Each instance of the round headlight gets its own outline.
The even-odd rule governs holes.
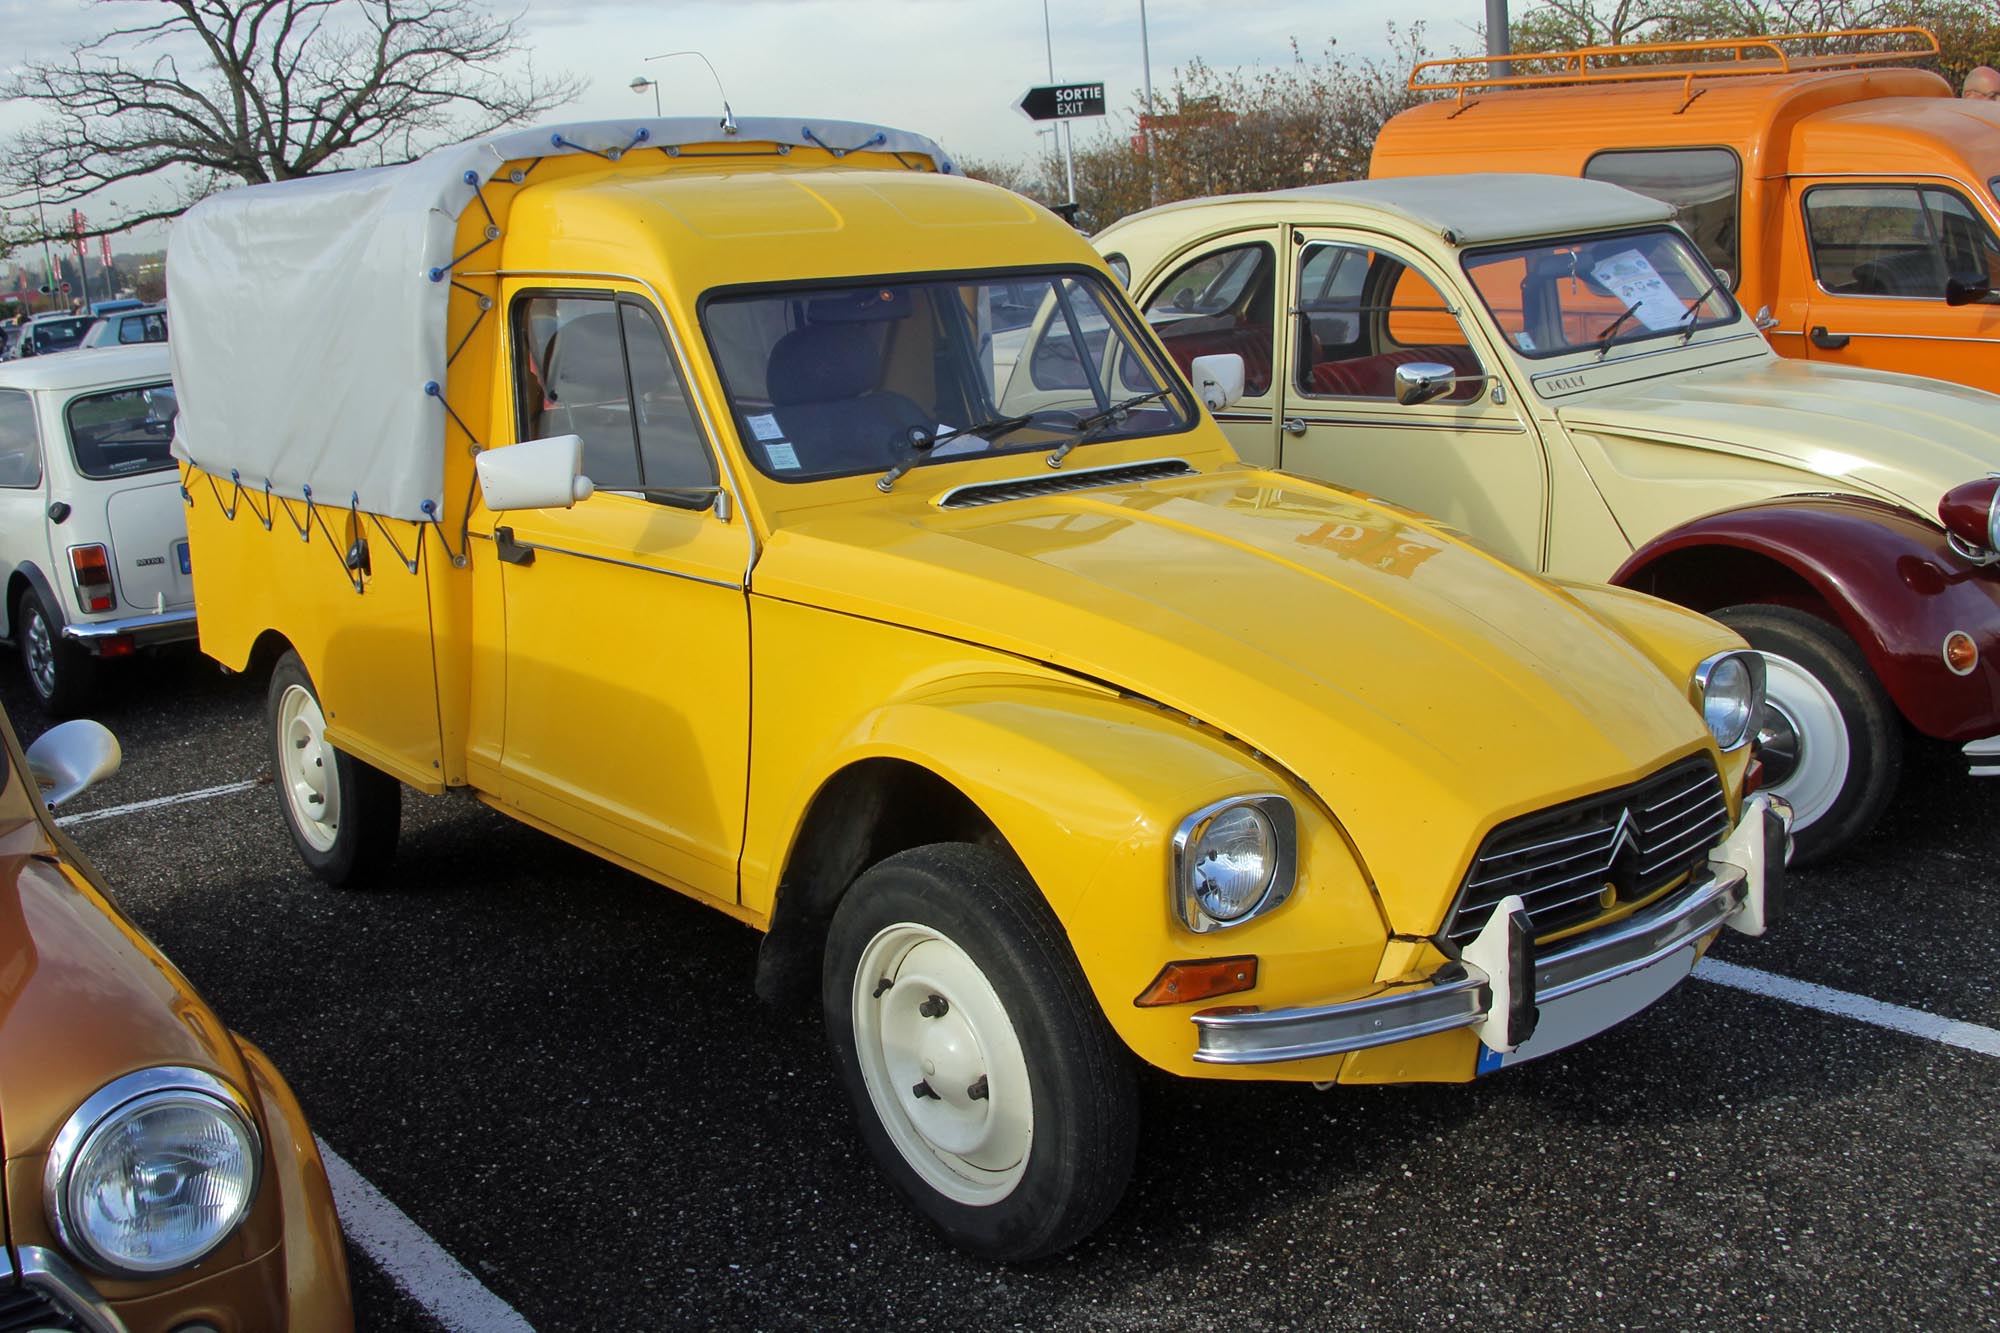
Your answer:
[[[1755,653],[1733,652],[1717,655],[1705,660],[1697,670],[1696,679],[1705,724],[1722,749],[1732,751],[1748,739],[1763,701],[1763,661]]]
[[[160,1274],[190,1267],[219,1246],[245,1218],[256,1194],[262,1150],[247,1109],[228,1086],[198,1070],[144,1070],[108,1085],[79,1108],[59,1134],[50,1154],[45,1184],[52,1221],[65,1244],[88,1265],[108,1273],[132,1276]]]
[[[1176,905],[1182,924],[1198,932],[1241,923],[1284,902],[1294,885],[1296,856],[1296,816],[1289,802],[1279,795],[1261,795],[1228,799],[1193,813],[1182,823],[1174,838]]]
[[[1275,834],[1268,819],[1253,806],[1239,805],[1227,809],[1207,822],[1196,838],[1190,860],[1196,895],[1204,911],[1221,922],[1237,920],[1255,907],[1270,884],[1275,862]]]

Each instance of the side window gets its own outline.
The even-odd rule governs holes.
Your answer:
[[[1483,370],[1447,300],[1427,278],[1392,256],[1360,247],[1321,242],[1307,245],[1299,258],[1299,313],[1302,345],[1296,375],[1298,391],[1312,396],[1395,400],[1395,370],[1399,365],[1426,362],[1446,364],[1460,375],[1478,376]],[[1480,396],[1482,384],[1468,379],[1439,401],[1464,403]]]
[[[1201,355],[1236,352],[1245,360],[1245,397],[1258,397],[1271,389],[1276,301],[1276,264],[1272,247],[1260,241],[1206,254],[1175,271],[1154,293],[1144,308],[1145,318],[1183,373],[1191,373],[1192,360]]]
[[[602,296],[526,296],[514,302],[519,439],[527,440],[575,433],[583,438],[583,470],[602,491],[713,485],[713,464],[660,329],[650,313],[633,302]]]
[[[1954,191],[1940,188],[1926,188],[1923,193],[1929,218],[1940,240],[1947,275],[1964,279],[1981,279],[2000,287],[2000,246],[1990,228],[1969,203]]]
[[[1612,151],[1595,154],[1584,168],[1583,177],[1616,184],[1678,207],[1678,221],[1711,265],[1730,274],[1732,288],[1742,273],[1738,265],[1741,165],[1735,153],[1722,147],[1663,150]]]
[[[32,401],[27,393],[0,389],[0,488],[31,488],[39,485],[41,478],[41,461]]]
[[[1804,208],[1816,279],[1832,293],[1942,300],[1948,277],[2000,279],[2000,244],[1983,218],[1957,192],[1936,186],[1816,186],[1805,195]]]
[[[636,416],[643,483],[651,488],[708,487],[717,483],[713,458],[703,438],[685,385],[653,313],[630,301],[619,303],[637,408]]]

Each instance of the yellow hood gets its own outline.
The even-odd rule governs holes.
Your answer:
[[[1156,700],[1271,756],[1319,795],[1357,841],[1399,932],[1436,929],[1479,838],[1497,820],[1628,781],[1702,746],[1707,736],[1679,680],[1669,680],[1633,645],[1561,591],[1375,504],[1294,478],[1248,470],[1057,494],[959,511],[911,506],[838,511],[775,533],[753,576],[754,592],[911,627],[1045,662]]]
[[[1556,413],[1567,429],[1670,441],[1796,467],[1803,483],[1815,478],[1899,504],[1932,519],[1944,491],[2000,468],[2000,396],[1954,383],[1863,369],[1763,357],[1598,391]]]

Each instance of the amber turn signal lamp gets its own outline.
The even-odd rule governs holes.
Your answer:
[[[1988,556],[2000,550],[2000,477],[1988,477],[1956,486],[1944,495],[1939,506],[1939,516],[1946,530],[1962,550]]]
[[[1256,956],[1245,955],[1220,958],[1169,962],[1134,1002],[1137,1007],[1157,1007],[1207,999],[1252,989],[1257,984],[1258,960]]]
[[[1947,666],[1954,674],[1962,676],[1971,674],[1977,668],[1979,657],[1978,648],[1974,640],[1964,632],[1955,630],[1946,636],[1943,646],[1943,657]]]
[[[75,587],[80,605],[89,613],[114,609],[115,603],[106,549],[101,543],[68,548]]]

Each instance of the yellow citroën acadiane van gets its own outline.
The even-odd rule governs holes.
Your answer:
[[[1185,1076],[1340,1082],[1459,1081],[1591,1036],[1666,994],[1725,925],[1758,933],[1775,905],[1787,832],[1783,803],[1746,792],[1762,663],[1718,624],[1638,594],[1531,577],[1405,512],[1242,463],[1082,237],[1020,196],[959,177],[930,140],[854,123],[659,121],[510,132],[392,168],[230,191],[189,212],[172,237],[179,427],[203,648],[233,670],[268,669],[270,742],[287,821],[305,862],[333,883],[366,879],[395,847],[402,786],[478,799],[764,931],[756,986],[774,1001],[821,995],[835,1062],[867,1141],[894,1184],[954,1242],[998,1258],[1046,1254],[1087,1234],[1122,1195],[1137,1133],[1132,1057]],[[1223,354],[1193,367],[1210,404],[1241,393],[1242,358]]]

